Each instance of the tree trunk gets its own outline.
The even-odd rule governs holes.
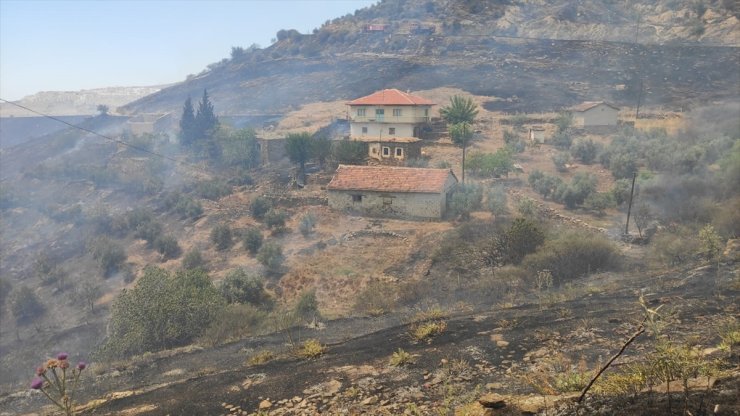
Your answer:
[[[462,161],[462,183],[464,186],[465,182],[465,160],[466,144],[466,140],[463,140],[463,144]]]

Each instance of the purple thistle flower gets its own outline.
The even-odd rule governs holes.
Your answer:
[[[60,360],[66,360],[68,358],[68,354],[65,352],[61,352],[57,354],[57,359]]]
[[[41,376],[41,375],[45,374],[46,370],[47,369],[43,366],[38,366],[36,370],[36,374],[37,376]]]
[[[42,388],[44,381],[43,379],[39,377],[35,377],[32,381],[31,385],[30,386],[32,389],[37,390]]]
[[[77,365],[77,369],[81,371],[85,369],[86,367],[86,363],[84,361],[80,361]]]

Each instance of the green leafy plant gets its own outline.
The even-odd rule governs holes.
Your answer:
[[[389,360],[389,364],[394,367],[402,367],[414,364],[414,358],[411,354],[400,348],[392,354]]]
[[[211,230],[210,238],[216,247],[216,249],[222,251],[230,248],[233,242],[231,229],[227,225],[223,224],[219,224]]]

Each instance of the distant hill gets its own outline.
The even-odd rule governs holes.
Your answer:
[[[147,86],[145,87],[112,87],[75,91],[46,91],[27,96],[15,102],[19,104],[50,115],[59,116],[93,115],[97,113],[97,106],[101,104],[108,105],[112,112],[118,107],[160,90],[165,86]],[[33,117],[37,115],[7,103],[1,103],[0,108],[0,117]]]
[[[737,4],[725,1],[702,2],[658,0],[647,6],[637,1],[614,2],[597,0],[576,3],[570,1],[388,0],[326,23],[311,34],[301,34],[294,30],[279,30],[276,43],[265,49],[235,49],[231,57],[210,65],[208,70],[121,108],[128,113],[179,111],[188,94],[196,99],[207,88],[220,115],[284,112],[310,102],[348,99],[391,87],[415,90],[449,86],[492,97],[492,106],[507,112],[557,108],[588,99],[608,100],[623,105],[634,105],[643,85],[642,99],[649,104],[678,106],[737,95],[739,57]]]

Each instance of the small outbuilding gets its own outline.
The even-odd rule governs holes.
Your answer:
[[[533,126],[529,128],[529,139],[530,143],[535,144],[543,144],[545,141],[545,128],[541,126]]]
[[[329,206],[334,209],[358,212],[364,214],[426,219],[441,219],[446,211],[450,197],[458,181],[453,172],[448,169],[438,169],[380,166],[368,166],[340,165],[331,181],[327,186]]]
[[[617,126],[619,108],[603,101],[588,101],[572,107],[569,109],[573,115],[573,123],[575,127],[583,128],[596,127],[612,127]]]

